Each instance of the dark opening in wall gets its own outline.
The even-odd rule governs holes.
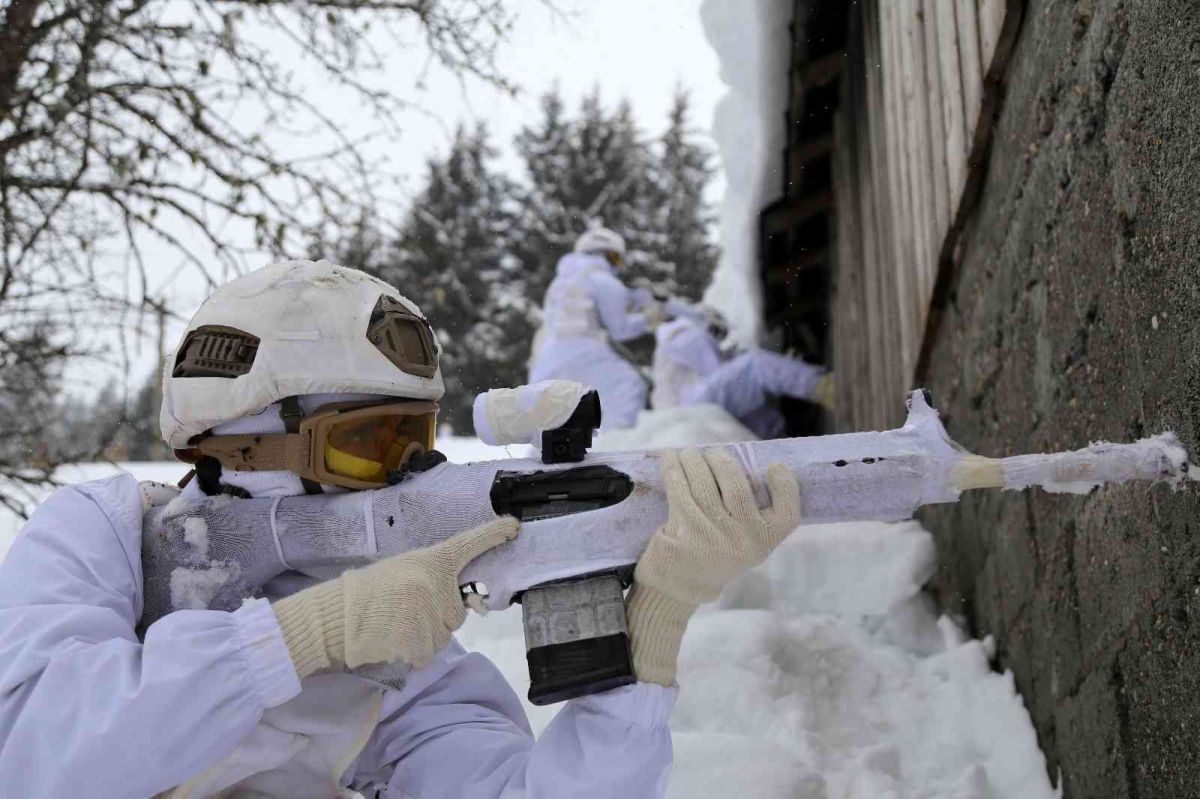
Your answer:
[[[836,221],[832,169],[835,115],[839,102],[839,80],[844,67],[848,16],[846,3],[813,3],[809,0],[796,0],[791,25],[792,57],[789,69],[789,102],[784,121],[787,137],[783,159],[782,197],[765,208],[760,215],[759,259],[764,293],[764,323],[769,338],[779,349],[791,352],[814,364],[830,365],[829,340],[831,252]],[[823,433],[826,424],[818,407],[803,400],[781,400],[791,436]]]

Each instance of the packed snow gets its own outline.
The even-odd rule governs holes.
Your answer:
[[[767,562],[732,585],[717,602],[700,610],[684,639],[679,668],[680,697],[672,722],[676,762],[669,790],[671,799],[803,797],[807,799],[1037,799],[1059,795],[1051,786],[1029,717],[1009,675],[991,670],[992,642],[969,640],[954,622],[940,614],[922,587],[936,566],[932,536],[915,522],[808,526],[799,528]],[[653,448],[749,439],[749,434],[714,406],[699,406],[668,415],[645,413],[637,429],[606,434],[597,448]],[[469,616],[459,640],[493,659],[521,695],[529,689],[519,606],[503,612]],[[94,464],[65,468],[58,476],[66,482],[94,479],[125,468],[139,478],[173,483],[184,473],[180,464]],[[472,438],[444,438],[438,445],[456,462],[528,455],[528,447],[489,447]],[[544,729],[558,708],[525,705],[536,732]],[[0,554],[18,528],[15,519],[0,522]],[[179,589],[203,594],[206,575],[200,574]],[[197,525],[189,532],[196,544],[203,544],[203,534]]]
[[[792,3],[748,3],[743,0],[702,0],[701,15],[705,35],[720,60],[720,78],[729,88],[716,107],[712,128],[727,186],[719,208],[719,226],[722,251],[719,266],[705,295],[705,302],[721,310],[730,319],[732,336],[744,345],[757,343],[761,322],[761,287],[757,279],[758,212],[782,193],[782,155],[786,130],[779,112],[787,105]]]
[[[208,531],[206,519],[199,517],[189,517],[183,521],[183,534],[185,542],[192,546],[202,555],[208,555]]]
[[[218,590],[229,582],[237,564],[221,562],[213,564],[207,568],[175,568],[171,574],[170,586],[172,607],[178,609],[206,609]]]

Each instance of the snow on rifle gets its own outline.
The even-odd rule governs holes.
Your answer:
[[[147,514],[143,546],[146,598],[145,626],[164,613],[187,607],[233,608],[273,577],[291,568],[322,579],[375,559],[430,545],[505,513],[524,520],[518,539],[478,558],[463,571],[462,581],[474,588],[474,603],[503,609],[534,588],[575,578],[616,575],[625,580],[651,535],[666,519],[667,507],[659,476],[658,452],[588,454],[582,462],[545,463],[527,458],[464,464],[443,463],[388,488],[343,494],[262,499],[206,498],[196,502],[174,501]],[[760,496],[764,490],[759,479],[770,462],[781,461],[795,470],[802,488],[802,523],[909,519],[920,506],[956,502],[964,489],[1041,487],[1050,492],[1084,493],[1099,485],[1135,480],[1176,484],[1188,478],[1188,454],[1170,432],[1130,444],[1097,443],[1076,451],[993,459],[970,454],[953,442],[921,391],[910,395],[908,419],[900,429],[724,445],[748,470]],[[556,603],[609,606],[620,601],[611,581],[593,580],[576,586],[572,597],[557,588]],[[560,636],[571,640],[624,631],[624,619],[592,611],[582,626],[593,628],[594,636],[573,628]],[[526,601],[526,625],[532,653],[556,634],[537,613],[546,603]],[[582,448],[558,427],[555,451],[581,453]],[[186,541],[195,537],[198,516],[206,528],[205,553]],[[570,695],[549,688],[543,698]]]

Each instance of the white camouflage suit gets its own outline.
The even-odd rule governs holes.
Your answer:
[[[656,798],[664,796],[673,756],[668,722],[677,690],[643,682],[566,703],[544,734],[535,741],[519,699],[495,666],[484,656],[466,651],[454,641],[426,668],[410,673],[400,688],[346,673],[323,673],[299,680],[268,599],[252,599],[236,611],[184,610],[162,617],[139,638],[136,628],[143,606],[141,548],[143,501],[135,478],[125,475],[60,489],[41,505],[21,531],[0,569],[0,796],[57,799],[235,798],[328,799],[357,796],[408,799]],[[297,476],[277,472],[234,473],[223,478],[264,497],[303,493]],[[311,584],[311,579],[290,571],[268,584],[265,594],[272,600]],[[185,491],[198,495],[194,480]]]
[[[650,332],[642,309],[645,295],[628,288],[614,275],[611,266],[601,254],[569,253],[558,261],[555,277],[548,288],[543,308],[543,323],[534,342],[530,366],[530,384],[552,379],[573,380],[599,391],[602,407],[603,429],[632,427],[646,403],[647,386],[637,369],[613,350],[608,340],[622,342]]]
[[[763,439],[776,438],[784,434],[784,421],[780,412],[768,403],[768,393],[807,399],[825,371],[799,359],[759,349],[745,351],[728,360],[723,360],[716,342],[702,323],[687,317],[680,317],[659,327],[655,332],[656,342],[653,366],[654,388],[651,404],[657,409],[704,403],[718,404]]]

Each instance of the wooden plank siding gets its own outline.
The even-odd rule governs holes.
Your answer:
[[[826,419],[803,402],[784,407],[791,434],[809,434],[825,429],[879,429],[903,420],[902,396],[923,376],[928,343],[938,324],[953,273],[955,245],[978,195],[1001,81],[1024,8],[1023,0],[860,0],[854,4],[794,0],[781,196],[762,211],[759,222],[759,257],[764,296],[764,322],[771,340],[815,363],[829,365],[837,374],[836,411]]]
[[[856,234],[864,239],[868,273],[864,278],[868,319],[866,341],[880,341],[895,324],[891,294],[887,292],[883,277],[889,270],[891,248],[887,244],[894,240],[893,219],[888,205],[893,176],[887,168],[888,155],[887,118],[877,113],[864,122],[857,120],[857,127],[866,129],[866,158],[858,202],[868,223]],[[864,11],[862,32],[865,54],[861,62],[865,65],[866,83],[863,103],[855,107],[883,107],[887,97],[884,79],[883,40],[881,36],[881,16],[877,5],[871,4]],[[860,420],[878,419],[877,427],[884,426],[884,419],[878,414],[879,404],[871,397],[887,390],[893,379],[887,368],[871,358],[869,347],[861,347],[859,357],[862,367],[870,376],[867,391],[841,392],[843,397],[860,394]],[[846,350],[836,342],[855,340],[851,338],[841,338],[834,341],[834,369],[840,361],[838,353]],[[853,203],[855,193],[843,191],[838,195]],[[837,319],[838,305],[835,296],[832,317]],[[898,363],[890,367],[898,372]]]
[[[969,154],[965,115],[965,108],[959,47],[959,39],[954,4],[945,0],[936,0],[936,24],[938,31],[938,55],[940,64],[941,92],[943,107],[943,130],[950,217],[954,216],[959,205],[965,185],[967,162]]]
[[[940,39],[936,9],[937,0],[923,0],[925,63],[925,93],[929,100],[925,140],[931,165],[930,190],[935,213],[930,219],[935,244],[940,244],[941,232],[949,229],[950,219],[948,164],[943,133],[945,113],[941,71],[942,67],[938,49]],[[927,278],[930,291],[936,278],[936,260],[929,260]]]
[[[1019,0],[863,0],[850,11],[844,65],[840,73],[840,96],[833,134],[833,275],[830,302],[831,362],[838,375],[836,429],[866,429],[893,426],[903,419],[901,399],[918,374],[926,333],[936,321],[935,295],[952,265],[953,240],[971,210],[971,185],[978,185],[982,151],[988,144],[995,91],[1022,12]],[[836,60],[826,55],[813,70],[829,70]],[[811,207],[799,196],[793,200],[795,210]]]

